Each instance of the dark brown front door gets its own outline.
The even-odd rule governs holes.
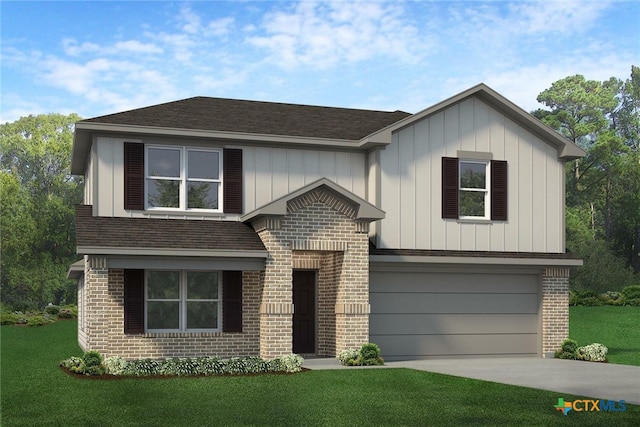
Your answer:
[[[293,270],[293,302],[294,306],[293,325],[293,352],[297,354],[315,354],[315,271],[299,270]]]

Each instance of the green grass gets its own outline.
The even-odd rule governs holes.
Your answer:
[[[640,366],[640,307],[625,306],[621,307],[609,306],[588,307],[584,306],[570,307],[570,338],[576,340],[579,346],[583,346],[593,343],[600,343],[609,348],[608,358],[610,363]]]
[[[119,426],[292,425],[298,426],[385,425],[519,425],[535,426],[556,425],[616,425],[637,425],[640,420],[640,406],[627,406],[626,412],[612,413],[571,412],[565,417],[553,408],[559,396],[572,401],[575,396],[404,369],[377,369],[305,372],[293,375],[272,375],[241,377],[180,378],[147,380],[133,379],[110,381],[82,379],[67,376],[56,366],[60,360],[81,353],[76,343],[76,321],[66,321],[39,328],[2,326],[2,351],[1,382],[2,426]]]

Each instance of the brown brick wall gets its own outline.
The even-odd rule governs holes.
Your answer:
[[[278,221],[257,220],[253,224],[269,253],[266,263],[263,300],[261,311],[261,356],[265,358],[278,357],[292,352],[292,268],[318,270],[317,296],[317,334],[316,355],[334,356],[344,349],[358,347],[368,340],[368,318],[369,308],[368,285],[368,245],[367,228],[355,221],[355,208],[342,199],[322,190],[314,190],[288,203],[288,214]]]
[[[542,346],[542,352],[545,357],[553,357],[553,352],[560,348],[561,344],[569,335],[569,268],[546,268],[543,273],[542,286]]]
[[[243,302],[244,308],[242,333],[224,333],[220,332],[210,333],[166,333],[124,334],[123,328],[124,320],[124,275],[122,269],[107,269],[105,259],[89,258],[87,271],[84,302],[86,306],[86,334],[83,338],[86,344],[85,349],[99,350],[106,357],[118,355],[127,359],[146,358],[213,356],[224,358],[248,355],[257,356],[259,352],[259,330],[260,326],[258,310],[261,299],[261,272],[253,271],[243,272]]]

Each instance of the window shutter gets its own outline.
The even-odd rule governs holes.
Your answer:
[[[243,197],[242,192],[242,175],[243,171],[242,158],[242,149],[224,149],[223,155],[224,191],[224,202],[223,209],[225,213],[231,213],[242,214],[242,201]]]
[[[507,162],[503,161],[491,160],[491,220],[507,220],[507,212],[508,208],[507,203]]]
[[[124,333],[129,334],[139,334],[144,333],[144,270],[132,269],[126,269],[124,272]]]
[[[457,219],[459,216],[459,208],[458,204],[459,194],[459,168],[458,159],[456,158],[442,157],[442,218],[450,218]]]
[[[223,332],[242,332],[242,271],[223,271]]]
[[[124,142],[124,209],[143,210],[144,208],[144,153],[144,144],[140,143]]]

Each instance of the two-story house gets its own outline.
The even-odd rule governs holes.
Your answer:
[[[71,173],[85,176],[84,205],[76,207],[77,252],[84,257],[69,270],[79,283],[79,342],[82,348],[127,358],[213,355],[224,357],[255,354],[267,359],[293,353],[332,356],[368,341],[379,343],[387,360],[453,356],[546,355],[556,349],[568,333],[568,270],[582,261],[565,252],[564,162],[585,155],[578,147],[487,86],[481,84],[415,114],[198,97],[80,121],[76,124]]]

